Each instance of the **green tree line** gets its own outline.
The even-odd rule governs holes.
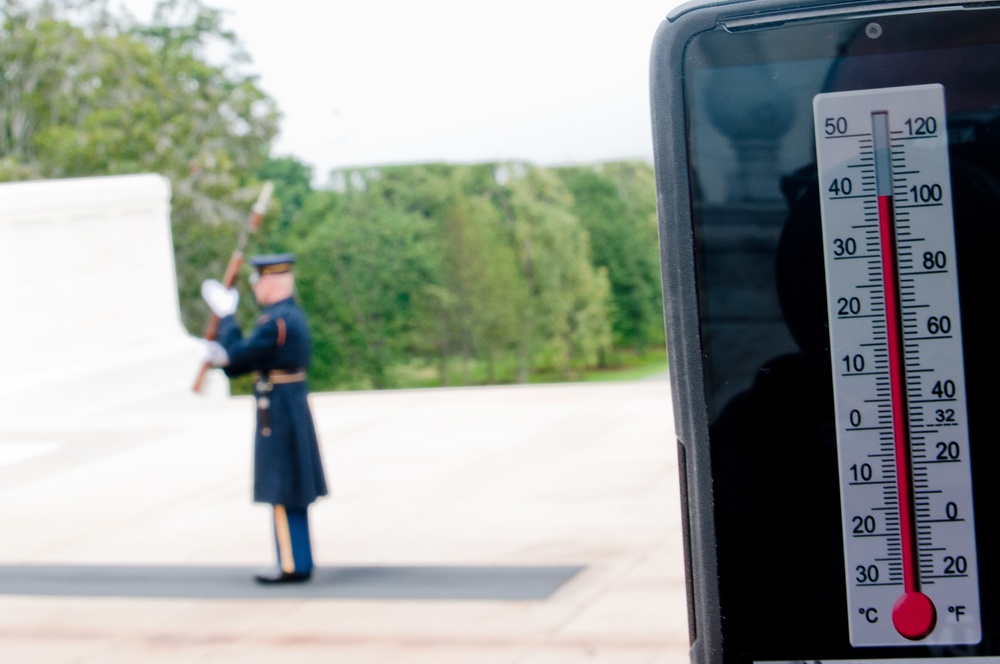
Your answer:
[[[381,388],[417,382],[445,385],[522,382],[541,376],[567,380],[586,368],[616,365],[624,355],[663,345],[652,167],[639,161],[549,169],[525,163],[426,164],[347,169],[331,174],[328,187],[314,188],[311,168],[294,158],[269,155],[280,117],[276,103],[259,88],[236,37],[222,28],[222,15],[195,0],[164,0],[146,24],[124,14],[112,15],[99,0],[51,1],[4,0],[0,41],[0,180],[153,172],[165,174],[173,183],[172,222],[183,322],[196,335],[208,314],[197,293],[201,279],[220,275],[261,181],[275,182],[275,198],[252,251],[295,251],[298,294],[310,317],[314,342],[313,389]],[[245,289],[239,316],[253,320],[252,296]],[[222,45],[227,56],[209,61],[206,52]]]

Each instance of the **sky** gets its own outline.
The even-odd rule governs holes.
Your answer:
[[[523,159],[543,166],[630,158],[652,160],[648,85],[649,55],[654,33],[675,0],[391,0],[204,0],[207,5],[227,11],[225,26],[235,31],[253,61],[247,69],[260,75],[260,86],[276,100],[283,117],[273,152],[276,156],[292,155],[312,166],[316,183],[323,184],[331,170],[345,167],[433,161],[465,162]],[[155,0],[121,0],[140,19],[148,18]]]

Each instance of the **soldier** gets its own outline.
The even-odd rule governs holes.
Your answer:
[[[237,289],[226,289],[219,281],[207,280],[202,284],[202,296],[219,319],[218,342],[206,342],[207,361],[224,369],[227,376],[234,377],[255,371],[256,425],[254,447],[253,501],[273,505],[275,539],[278,557],[278,570],[255,576],[257,582],[266,584],[305,581],[311,577],[313,566],[308,523],[308,505],[328,493],[313,421],[307,400],[306,372],[311,356],[310,334],[304,314],[294,299],[293,254],[255,256],[250,260],[255,270],[250,277],[253,293],[264,310],[252,332],[245,337],[234,317],[239,297]]]

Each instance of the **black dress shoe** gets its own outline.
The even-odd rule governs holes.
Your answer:
[[[263,573],[255,575],[256,582],[260,584],[273,584],[303,582],[311,579],[311,572],[299,573],[288,573],[279,570],[274,572]]]

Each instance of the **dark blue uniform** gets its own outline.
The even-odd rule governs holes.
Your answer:
[[[287,573],[310,574],[312,566],[305,509],[319,497],[328,493],[314,425],[307,399],[308,390],[304,374],[310,362],[311,342],[305,314],[290,296],[265,308],[253,331],[245,338],[233,315],[221,318],[217,338],[230,357],[225,372],[230,378],[256,371],[255,395],[258,406],[255,435],[253,497],[255,501],[275,505],[275,532],[280,566]]]

